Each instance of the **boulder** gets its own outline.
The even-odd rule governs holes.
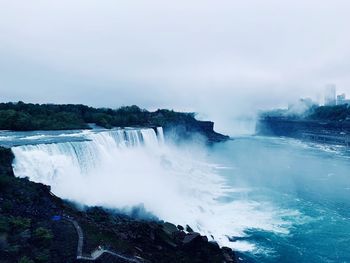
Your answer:
[[[189,232],[194,232],[192,228],[188,225],[186,225],[186,231]]]
[[[190,233],[186,235],[182,242],[186,245],[187,244],[193,243],[195,241],[200,239],[201,237],[199,233],[193,232],[194,233]]]
[[[163,228],[164,232],[171,236],[175,235],[173,234],[179,231],[178,230],[178,229],[174,224],[167,222],[163,224]]]
[[[183,231],[184,229],[184,227],[180,225],[178,225],[177,228],[178,230]]]
[[[231,249],[227,247],[222,247],[222,251],[225,261],[225,262],[230,263],[236,262],[234,254],[232,250],[233,249]]]

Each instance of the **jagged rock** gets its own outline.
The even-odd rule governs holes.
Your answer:
[[[175,240],[182,242],[183,239],[185,238],[186,234],[184,231],[179,231],[175,233],[174,232],[174,236]]]
[[[183,244],[188,244],[196,240],[197,239],[199,239],[201,237],[199,233],[193,232],[194,233],[187,234],[183,240],[183,242],[182,240]]]
[[[188,225],[186,225],[186,231],[189,232],[194,232],[192,228]]]
[[[167,222],[163,224],[163,228],[164,232],[165,232],[171,236],[178,231],[178,229],[174,224]]]
[[[208,237],[206,236],[202,236],[202,239],[204,242],[208,242]]]
[[[209,241],[209,243],[218,248],[220,248],[219,244],[215,241]]]
[[[234,258],[234,254],[232,250],[233,249],[231,249],[227,247],[223,247],[222,249],[223,253],[223,255],[225,259],[226,262],[231,263],[236,262],[236,260]]]
[[[178,225],[177,228],[178,230],[183,231],[184,229],[184,227],[180,225]]]
[[[166,223],[162,225],[162,231],[158,233],[158,239],[159,237],[161,241],[172,247],[177,247],[177,245],[175,242],[174,237],[176,232],[178,231],[175,225],[173,225],[170,223]],[[176,230],[174,232],[174,228],[175,226]]]

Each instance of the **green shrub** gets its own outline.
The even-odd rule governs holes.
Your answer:
[[[7,200],[3,201],[0,205],[0,208],[1,206],[3,212],[7,212],[8,213],[12,211],[13,207],[13,205],[11,201]]]
[[[12,179],[10,176],[4,175],[0,175],[0,191],[4,191],[11,183]]]
[[[26,256],[23,256],[23,258],[22,256],[18,262],[19,263],[35,263],[35,262]]]
[[[31,220],[27,218],[19,217],[14,217],[16,218],[12,218],[11,223],[13,231],[21,231],[29,228],[31,224]]]
[[[36,261],[41,262],[50,262],[50,251],[47,249],[43,249],[39,251],[38,251],[35,257]]]
[[[103,108],[94,108],[83,105],[78,105],[26,104],[22,102],[16,103],[0,103],[0,129],[18,130],[22,131],[31,130],[51,130],[74,129],[81,129],[88,128],[88,123],[93,123],[106,128],[111,128],[115,126],[123,127],[128,126],[141,126],[148,125],[153,126],[170,124],[175,122],[185,124],[196,122],[194,113],[181,113],[170,110],[159,110],[152,112],[142,109],[135,105],[122,107],[116,110]]]
[[[43,227],[37,227],[39,228],[35,229],[33,237],[38,241],[40,241],[47,242],[52,240],[53,239],[53,235],[51,231],[50,230]]]
[[[8,218],[4,216],[0,216],[0,233],[5,233],[9,232],[10,228],[9,220]]]

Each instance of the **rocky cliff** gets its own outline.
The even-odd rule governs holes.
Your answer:
[[[300,139],[315,141],[325,143],[345,145],[350,146],[350,121],[317,120],[303,119],[296,119],[284,117],[265,117],[260,119],[257,123],[256,129],[256,133],[260,135],[281,136],[285,136]]]
[[[229,140],[231,137],[215,132],[214,129],[214,122],[208,121],[196,121],[195,122],[185,123],[179,123],[175,122],[164,125],[164,130],[165,136],[172,139],[176,141],[184,141],[189,140],[196,139],[200,137],[205,141],[209,143],[223,142]]]

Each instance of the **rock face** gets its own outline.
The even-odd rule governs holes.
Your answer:
[[[209,143],[223,142],[229,140],[230,138],[229,136],[223,135],[214,131],[214,122],[208,121],[197,121],[192,122],[182,123],[171,123],[164,126],[165,137],[166,136],[176,141],[180,141],[196,139],[201,139]]]
[[[296,119],[277,117],[267,117],[259,120],[256,127],[257,133],[262,134],[266,134],[282,136],[293,136],[297,137],[306,132],[315,133],[331,133],[336,134],[341,132],[350,133],[350,122],[324,121],[323,121]]]
[[[183,244],[187,245],[193,243],[197,240],[201,239],[201,237],[199,233],[192,232],[192,233],[187,234],[182,241],[183,243]]]
[[[209,140],[209,142],[218,142],[225,141],[229,139],[229,136],[223,135],[214,131],[214,122],[210,121],[198,121],[198,125],[200,132],[201,132],[207,136]]]
[[[336,144],[345,145],[350,146],[350,122],[348,121],[338,122],[340,121],[319,121],[315,120],[295,119],[279,117],[266,117],[260,119],[257,124],[256,129],[257,134],[262,135],[281,136],[285,136],[300,139],[315,141],[323,143]]]
[[[297,113],[293,111],[293,107],[286,109],[277,109],[270,111],[260,113],[256,128],[256,132],[261,135],[283,136],[329,144],[334,144],[350,146],[350,107],[347,103],[342,105],[326,106],[310,105],[301,113]]]
[[[72,223],[61,218],[71,218],[78,223],[84,235],[84,244],[83,253],[90,253],[101,247],[125,256],[136,259],[141,262],[206,262],[210,263],[235,262],[234,253],[229,249],[220,249],[216,244],[209,242],[207,238],[193,232],[189,233],[184,232],[184,228],[168,223],[153,221],[138,220],[96,207],[87,208],[83,211],[78,210],[71,204],[56,197],[50,193],[50,188],[44,185],[31,182],[26,179],[14,178],[11,165],[13,158],[11,150],[0,147],[0,263],[25,262],[84,262],[84,260],[77,260],[78,234]],[[105,254],[95,262],[122,262],[109,254]]]

